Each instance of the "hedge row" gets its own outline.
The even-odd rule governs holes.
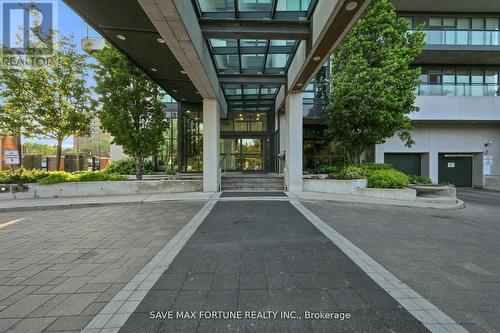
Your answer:
[[[380,163],[365,163],[357,166],[321,166],[313,171],[314,174],[328,174],[329,179],[340,179],[344,180],[361,179],[368,179],[368,187],[375,188],[406,188],[409,184],[428,185],[432,183],[428,178],[419,176],[407,175],[388,164]]]
[[[107,172],[80,172],[72,173],[61,171],[52,171],[48,172],[39,170],[34,170],[19,168],[15,170],[6,170],[0,171],[0,184],[15,184],[36,183],[44,185],[68,182],[80,182],[103,181],[116,181],[127,180],[128,177],[120,175],[105,173]]]

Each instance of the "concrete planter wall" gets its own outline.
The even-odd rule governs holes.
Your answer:
[[[433,203],[457,203],[456,188],[448,186],[443,186],[421,185],[410,185],[409,187],[417,191],[417,195],[418,201]]]
[[[356,194],[357,189],[367,187],[367,179],[346,180],[308,179],[303,179],[303,191],[310,192],[337,193],[335,194]]]
[[[369,188],[361,188],[357,190],[356,195],[378,198],[394,200],[407,201],[416,201],[417,192],[416,190],[407,188],[403,189],[391,189]]]
[[[28,184],[29,190],[25,192],[11,193],[0,193],[0,199],[29,198],[45,198],[62,197],[85,196],[114,195],[139,194],[150,194],[180,192],[199,192],[203,191],[203,183],[199,180],[151,180],[147,181],[125,181],[103,182],[84,182],[64,183],[49,185]]]

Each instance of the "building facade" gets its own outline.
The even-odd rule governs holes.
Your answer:
[[[219,190],[221,169],[250,172],[276,172],[282,167],[288,191],[301,191],[303,167],[303,117],[305,110],[315,111],[305,106],[303,93],[310,82],[320,74],[331,53],[371,2],[370,0],[206,0],[90,0],[84,1],[64,0],[69,6],[110,43],[127,55],[179,103],[177,112],[168,112],[169,119],[177,128],[177,138],[166,135],[167,143],[156,155],[157,165],[169,166],[176,161],[179,172],[203,172],[204,191]],[[311,133],[321,132],[321,126],[312,121]],[[313,136],[310,150],[319,155],[323,154],[315,149]],[[314,95],[311,103],[316,103]]]
[[[113,45],[125,53],[163,87],[171,98],[166,103],[165,111],[170,125],[163,144],[158,147],[154,160],[160,170],[203,173],[206,190],[219,188],[220,170],[246,172],[284,172],[287,189],[294,191],[302,190],[302,172],[327,164],[342,163],[342,157],[326,137],[324,109],[328,102],[330,69],[328,60],[333,49],[366,8],[370,1],[290,0],[264,1],[237,0],[149,1],[135,0],[102,2],[95,0],[83,1],[64,0]],[[425,49],[414,65],[422,68],[421,83],[416,92],[416,104],[421,110],[410,115],[414,123],[413,135],[415,146],[408,148],[394,136],[365,154],[365,160],[390,163],[407,173],[429,177],[435,183],[450,183],[460,186],[484,186],[485,175],[500,175],[500,163],[495,162],[500,153],[500,102],[499,98],[500,44],[499,34],[500,4],[494,0],[484,0],[479,3],[463,0],[446,0],[438,2],[427,0],[393,0],[400,19],[408,21],[411,30],[423,25],[427,36]],[[124,157],[119,148],[111,146],[111,159]],[[129,20],[133,11],[135,20]]]
[[[73,146],[74,150],[78,153],[88,153],[95,156],[101,156],[105,157],[109,156],[110,152],[110,148],[111,136],[102,130],[100,122],[98,118],[94,118],[91,122],[90,127],[90,135],[86,136],[75,136],[73,142]]]
[[[500,63],[500,3],[496,1],[443,1],[439,3],[427,1],[394,0],[398,13],[398,18],[407,20],[412,30],[423,24],[426,35],[426,43],[422,55],[417,58],[415,65],[422,68],[421,83],[417,91],[416,105],[421,110],[410,115],[414,125],[412,132],[415,145],[408,149],[396,136],[375,147],[375,157],[377,162],[388,162],[407,172],[428,177],[435,183],[450,183],[460,186],[474,186],[483,187],[486,180],[500,175],[500,108],[499,85]]]
[[[14,136],[4,135],[0,134],[0,170],[4,169],[8,169],[12,167],[10,164],[6,163],[6,156],[5,152],[8,151],[17,151],[18,149],[18,138]]]

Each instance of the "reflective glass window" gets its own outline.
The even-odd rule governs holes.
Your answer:
[[[288,59],[290,55],[288,54],[269,54],[266,61],[266,68],[285,68],[288,61]]]
[[[238,0],[239,10],[242,11],[251,11],[266,12],[270,12],[271,10],[272,0]]]
[[[234,0],[198,0],[199,5],[202,12],[224,12],[233,11],[235,10],[234,3],[235,5]]]
[[[241,65],[243,69],[262,69],[263,66],[264,56],[263,54],[242,54],[241,57]]]
[[[472,29],[475,30],[484,30],[484,22],[485,22],[484,18],[472,18]]]
[[[442,19],[440,18],[429,18],[429,26],[432,27],[441,27],[442,25]]]

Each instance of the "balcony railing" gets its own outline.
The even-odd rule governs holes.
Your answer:
[[[500,84],[421,84],[417,90],[417,95],[424,96],[500,96],[499,92]]]
[[[425,41],[426,45],[453,45],[476,46],[500,46],[500,30],[433,30],[427,29],[422,31],[426,34]],[[415,31],[414,29],[409,31]]]

